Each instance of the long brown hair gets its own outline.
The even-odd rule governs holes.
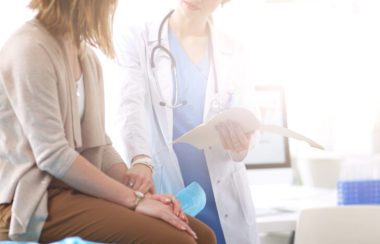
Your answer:
[[[112,26],[115,9],[117,4],[117,0],[31,0],[29,4],[30,8],[38,11],[37,17],[42,23],[53,35],[58,36],[66,34],[71,34],[78,46],[84,41],[93,46],[102,50],[108,57],[115,57],[115,54],[112,42]]]

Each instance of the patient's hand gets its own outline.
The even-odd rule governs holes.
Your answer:
[[[136,164],[127,171],[124,178],[122,183],[134,190],[140,191],[144,193],[153,193],[155,192],[154,187],[152,176],[152,172],[150,168],[145,165],[141,164]]]
[[[151,195],[153,194],[148,194],[149,197],[153,199],[157,200],[171,207],[175,215],[179,217],[182,220],[187,223],[189,223],[187,216],[186,216],[181,207],[180,203],[173,194],[157,194]]]
[[[189,234],[194,238],[197,239],[197,235],[195,233],[188,224],[181,218],[176,215],[172,207],[167,204],[164,204],[161,200],[157,200],[154,198],[161,198],[161,197],[165,198],[165,196],[160,194],[161,195],[147,195],[137,206],[135,211],[153,217],[157,218],[162,220],[183,231],[185,231]]]

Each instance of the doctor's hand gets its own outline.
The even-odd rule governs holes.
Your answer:
[[[228,120],[228,121],[217,124],[216,127],[217,130],[224,149],[230,152],[232,157],[234,161],[240,161],[244,159],[248,152],[249,147],[250,143],[251,137],[253,133],[245,133],[241,125],[234,121]]]
[[[132,189],[136,191],[140,191],[144,193],[154,193],[155,191],[152,177],[152,173],[151,169],[147,166],[143,164],[135,164],[134,166],[128,169],[126,173],[122,183]]]

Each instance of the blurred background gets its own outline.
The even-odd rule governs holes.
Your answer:
[[[321,153],[337,157],[349,155],[369,155],[380,151],[380,111],[379,107],[380,77],[380,1],[374,0],[232,0],[216,12],[215,20],[219,29],[243,43],[249,55],[249,66],[252,67],[254,82],[258,85],[277,85],[283,87],[285,92],[288,127],[309,136],[326,147],[326,152],[317,151],[298,142],[290,141],[290,150],[293,161],[299,158],[319,157]],[[144,21],[155,16],[159,18],[176,5],[177,0],[141,0],[137,1],[127,0],[120,0],[115,19],[115,31],[121,30],[128,25]],[[33,17],[33,13],[27,9],[28,0],[0,1],[0,47],[12,32],[25,21]],[[112,97],[115,80],[114,63],[99,53],[104,69],[106,80],[107,125],[110,135],[118,134],[113,129],[112,123],[115,110],[115,103]]]
[[[256,207],[258,227],[263,244],[291,243],[299,212],[310,207],[331,206],[341,204],[345,194],[337,184],[337,180],[365,180],[378,180],[372,185],[378,188],[363,187],[362,192],[371,191],[380,203],[380,34],[380,0],[232,0],[216,11],[215,21],[220,30],[232,36],[245,47],[248,57],[248,66],[253,73],[252,81],[258,86],[273,86],[281,88],[284,92],[285,107],[280,111],[285,117],[288,127],[313,139],[325,147],[325,152],[309,147],[306,143],[290,140],[283,153],[288,155],[287,161],[271,167],[249,169],[249,177],[253,197]],[[115,19],[115,31],[122,31],[127,25],[140,23],[148,19],[161,18],[176,5],[178,0],[120,0]],[[27,9],[28,0],[0,1],[0,48],[6,40],[22,23],[33,17],[33,13]],[[115,85],[118,80],[118,73],[114,62],[98,52],[104,69],[106,94],[106,125],[108,133],[114,138],[118,138],[118,133],[113,125],[116,108]],[[115,148],[120,149],[120,143],[114,139]]]
[[[380,151],[380,67],[380,1],[376,0],[232,0],[216,12],[215,21],[220,30],[229,34],[242,43],[247,50],[249,66],[253,72],[253,81],[258,85],[274,85],[282,87],[285,93],[288,127],[312,138],[324,146],[326,151],[317,151],[298,141],[289,140],[291,161],[293,166],[305,159],[323,159],[334,160],[351,155],[373,155]],[[156,16],[160,18],[171,8],[177,4],[177,0],[120,0],[115,19],[115,31],[121,30],[131,23],[137,23]],[[27,9],[28,0],[0,1],[0,47],[11,33],[25,21],[33,17],[33,13]],[[99,53],[104,69],[106,81],[107,128],[110,135],[118,135],[113,129],[112,123],[115,110],[115,101],[113,97],[113,85],[118,78],[114,63]],[[270,175],[275,175],[275,168]],[[114,146],[119,147],[116,140]]]

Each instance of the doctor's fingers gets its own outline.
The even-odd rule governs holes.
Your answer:
[[[149,193],[154,194],[156,193],[155,190],[154,182],[152,180],[149,182],[151,182],[150,186],[148,190]]]
[[[148,193],[154,194],[155,190],[154,189],[154,185],[151,179],[143,179],[142,183],[138,189],[135,189],[144,193],[150,192]]]
[[[239,133],[239,127],[236,126],[236,122],[233,122],[229,120],[230,121],[225,122],[225,125],[227,129],[227,137],[229,141],[230,149],[230,151],[235,152],[240,152],[244,150],[245,150],[244,139],[245,139],[243,136],[242,140],[243,140],[242,142]]]
[[[141,187],[146,187],[142,185],[149,185],[153,184],[152,182],[152,178],[139,173],[138,171],[135,171],[135,168],[130,169],[132,170],[127,171],[126,175],[127,182],[126,180],[124,184],[126,185],[132,189],[137,190],[141,190]]]
[[[122,179],[121,182],[123,184],[126,186],[129,186],[127,187],[131,188],[129,184],[131,183],[129,183],[131,178],[130,175],[126,174],[125,174]]]
[[[216,125],[216,130],[218,131],[219,139],[221,140],[223,148],[228,151],[228,150],[232,150],[233,146],[232,148],[231,139],[229,137],[228,129],[224,123],[220,123]]]
[[[236,138],[234,139],[240,142],[236,142],[239,146],[238,148],[234,148],[238,150],[237,152],[239,152],[247,150],[249,147],[251,135],[251,133],[245,133],[242,127],[239,123],[233,121],[229,121],[230,125],[230,127],[233,127],[232,132],[235,135],[232,135],[232,138]],[[235,142],[234,145],[236,145]]]
[[[221,133],[223,133],[223,136],[225,140],[225,144],[226,144],[228,149],[227,150],[234,152],[239,152],[244,150],[244,147],[243,142],[241,142],[236,130],[237,130],[231,121],[227,121],[227,122],[221,124],[220,129],[221,127]]]
[[[133,180],[132,183],[134,184],[132,188],[134,190],[139,191],[143,191],[145,178],[139,175],[137,175],[131,180]],[[143,192],[146,193],[146,192],[147,191]]]
[[[128,172],[126,173],[126,177],[124,177],[123,184],[132,189],[135,190],[140,189],[138,188],[142,185],[143,179],[143,177],[134,173]]]

